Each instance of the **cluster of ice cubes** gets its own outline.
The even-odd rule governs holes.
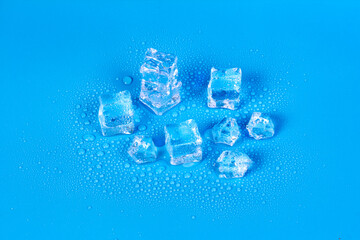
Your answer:
[[[146,51],[144,62],[140,69],[141,77],[141,90],[139,98],[141,102],[151,109],[156,115],[161,115],[181,102],[180,92],[182,83],[178,79],[177,57],[171,54],[163,53],[151,48]],[[170,157],[170,164],[177,165],[202,161],[202,138],[194,119],[175,124],[169,124],[165,126],[165,147]],[[134,130],[134,111],[130,91],[121,91],[115,94],[105,94],[100,97],[99,120],[103,136],[110,136],[118,134],[132,134]],[[209,108],[222,108],[234,110],[240,108],[241,68],[219,69],[211,68],[211,75],[207,90],[207,103]],[[229,178],[243,177],[247,170],[251,168],[253,162],[246,154],[238,151],[225,150],[213,164],[220,177]],[[139,164],[147,163],[156,161],[158,156],[158,149],[150,136],[136,135],[129,149],[128,153],[135,162]],[[241,135],[239,126],[235,118],[225,117],[211,129],[214,142],[233,146]],[[268,138],[274,136],[274,124],[269,116],[255,111],[246,127],[250,136],[257,140]]]

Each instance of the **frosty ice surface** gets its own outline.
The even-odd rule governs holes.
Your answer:
[[[274,130],[274,125],[270,117],[266,115],[259,112],[254,112],[252,115],[250,120],[246,127],[249,133],[249,135],[257,140],[269,138],[273,136],[275,131]]]
[[[145,163],[152,162],[156,161],[157,155],[157,148],[154,143],[151,137],[144,136],[138,135],[139,136],[135,136],[132,144],[128,150],[128,153],[136,163],[140,164]]]
[[[208,107],[213,108],[225,108],[229,109],[234,110],[238,108],[240,104],[241,75],[241,68],[233,68],[220,70],[213,68],[211,70],[211,78],[208,87],[207,91],[208,95]]]
[[[202,139],[195,121],[191,119],[178,124],[172,124],[166,125],[165,130],[165,140],[166,148],[171,158],[170,163],[174,165],[201,161],[202,157]]]
[[[233,146],[235,142],[236,142],[240,135],[240,133],[238,125],[236,119],[232,118],[228,118],[226,117],[213,127],[212,130],[213,139],[215,143],[221,143]]]
[[[235,152],[229,151],[224,151],[219,157],[213,165],[215,169],[218,173],[220,178],[239,178],[244,176],[247,171],[247,170],[251,168],[253,163],[251,159],[244,153],[243,153],[236,151]]]
[[[133,118],[134,112],[131,97],[130,91],[122,91],[115,94],[105,94],[100,96],[100,106],[98,116],[103,136],[109,136],[119,134],[129,134],[133,133],[134,129],[134,122]]]
[[[177,62],[177,57],[173,55],[160,52],[152,48],[150,48],[146,51],[144,63],[140,68],[140,72],[142,76],[141,84],[140,101],[154,111],[156,115],[161,115],[176,105],[181,102],[180,91],[182,83],[177,80],[178,73]]]

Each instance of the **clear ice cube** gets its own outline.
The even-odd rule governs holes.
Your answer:
[[[221,143],[233,146],[235,142],[236,142],[240,135],[240,131],[236,119],[230,117],[226,117],[223,119],[217,124],[212,128],[212,133],[214,142],[217,143]]]
[[[136,163],[141,164],[156,161],[157,157],[157,148],[154,143],[151,137],[139,135],[134,137],[132,144],[128,150],[128,153]]]
[[[178,124],[170,124],[166,125],[165,130],[165,140],[166,148],[171,158],[170,162],[172,165],[176,165],[195,162],[200,162],[202,159],[202,139],[195,121],[191,119]]]
[[[263,114],[259,112],[254,112],[252,115],[250,120],[246,127],[249,133],[249,135],[257,140],[269,138],[273,136],[275,132],[274,129],[274,125],[271,119],[268,115]]]
[[[208,95],[208,107],[213,108],[224,108],[234,110],[238,108],[240,104],[241,77],[242,76],[241,69],[239,68],[222,69],[218,70],[213,67],[211,70],[211,78],[208,87],[207,91]]]
[[[222,153],[213,165],[215,169],[218,173],[220,178],[239,178],[244,176],[247,171],[247,170],[251,168],[253,163],[251,159],[244,153],[236,151],[235,152],[229,151],[228,150],[223,152]]]
[[[177,80],[178,73],[177,62],[177,57],[173,55],[160,52],[152,48],[150,48],[146,51],[144,63],[140,68],[140,72],[142,76],[141,84],[140,101],[154,111],[158,115],[162,115],[162,114],[178,104],[181,100],[180,91],[182,83]]]
[[[132,134],[134,130],[134,118],[133,120],[134,112],[131,97],[130,91],[122,91],[115,94],[104,94],[100,96],[100,106],[98,116],[103,136],[110,136],[118,134]]]

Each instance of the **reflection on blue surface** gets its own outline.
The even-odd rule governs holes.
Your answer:
[[[159,1],[119,2],[42,2],[2,1],[0,5],[0,79],[2,110],[2,128],[0,182],[3,193],[0,199],[0,239],[208,239],[229,238],[264,239],[358,239],[359,195],[358,161],[355,156],[358,134],[344,129],[344,119],[358,119],[357,105],[359,88],[359,60],[358,3],[347,1],[339,3],[310,1],[302,3],[215,1],[205,3],[190,1],[168,2]],[[143,63],[145,50],[152,47],[178,56],[178,80],[182,82],[182,101],[160,117],[139,101],[141,86],[140,68]],[[134,135],[103,136],[98,120],[99,96],[105,93],[114,93],[127,90],[133,95],[134,113]],[[189,119],[195,120],[203,140],[202,162],[175,166],[170,164],[170,158],[164,148],[165,142],[164,127],[168,124],[177,124]],[[240,103],[238,110],[211,108],[207,107],[207,90],[213,65],[224,70],[238,65],[242,71]],[[238,150],[248,155],[254,164],[244,177],[237,179],[221,179],[213,170],[213,164],[223,151]],[[126,153],[135,135],[150,135],[159,148],[157,162],[138,165]],[[231,117],[237,120],[242,137],[232,146],[214,143],[210,129],[225,117]],[[269,113],[274,123],[276,132],[272,138],[257,141],[249,136],[246,127],[253,112]]]

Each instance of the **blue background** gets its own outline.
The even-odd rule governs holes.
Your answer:
[[[301,1],[293,3],[286,1],[179,1],[175,2],[165,1],[4,1],[0,2],[0,69],[1,133],[0,156],[0,239],[231,239],[360,239],[359,148],[358,140],[360,55],[360,4],[355,1]],[[135,99],[139,86],[139,68],[147,46],[176,54],[179,58],[179,72],[184,84],[183,110],[178,106],[160,119],[138,104],[142,116],[137,124],[144,123],[158,145],[163,144],[161,129],[166,122],[177,122],[193,117],[198,122],[201,133],[225,115],[237,117],[243,128],[253,110],[267,111],[274,116],[278,132],[273,139],[256,142],[243,134],[243,140],[233,147],[245,149],[257,164],[257,168],[241,180],[219,181],[211,171],[209,164],[221,147],[206,143],[204,163],[191,168],[173,167],[164,162],[137,168],[124,154],[130,140],[126,137],[105,138],[100,135],[96,116],[98,95],[103,92],[130,89]],[[208,110],[203,96],[212,66],[219,67],[241,67],[244,73],[243,82],[246,97],[242,108],[235,112]],[[90,143],[84,142],[82,136],[90,131],[97,139]],[[134,77],[132,85],[126,86],[120,80],[127,75]],[[155,174],[164,188],[154,188]],[[162,163],[166,169],[164,173],[155,173]],[[86,149],[86,155],[78,155],[80,149]],[[190,180],[182,177],[191,172]],[[111,146],[101,154],[99,149],[106,148]],[[205,178],[210,182],[202,184]]]

